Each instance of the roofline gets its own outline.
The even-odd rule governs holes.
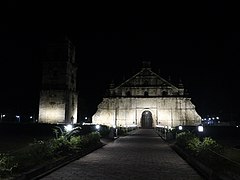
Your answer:
[[[146,69],[145,67],[140,70],[142,71],[140,71],[125,81],[116,87],[112,89],[116,89],[122,86],[128,82],[133,79],[139,74],[145,70],[147,69],[148,70],[152,72],[150,73],[152,73],[159,78],[159,79],[168,84],[173,88],[178,89],[177,87],[163,78],[161,77],[157,74],[150,69],[152,68],[147,67]]]

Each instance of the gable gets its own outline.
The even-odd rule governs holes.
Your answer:
[[[159,74],[154,73],[150,68],[142,68],[142,70],[124,82],[115,88],[116,89],[126,87],[150,87],[167,88],[171,88],[175,90],[179,89],[178,88],[158,75]]]
[[[133,76],[117,86],[114,86],[114,84],[110,84],[110,87],[107,92],[105,96],[112,97],[127,97],[125,98],[134,97],[140,97],[138,98],[147,97],[175,97],[184,96],[184,89],[182,84],[178,87],[175,86],[151,70],[149,61],[148,63],[144,63],[144,65],[142,69],[137,73]]]

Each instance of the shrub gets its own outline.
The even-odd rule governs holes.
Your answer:
[[[25,153],[26,154],[28,155],[28,158],[33,160],[37,163],[42,162],[46,160],[47,160],[53,156],[52,148],[51,150],[49,147],[49,143],[46,141],[39,140],[35,140],[34,143],[29,144],[29,146]]]
[[[82,141],[81,136],[73,136],[70,138],[70,142],[71,148],[77,151],[82,149],[82,145],[81,147]]]
[[[98,132],[93,132],[88,134],[79,136],[79,135],[74,134],[70,136],[69,135],[65,136],[63,135],[58,138],[53,139],[49,142],[51,150],[55,153],[53,154],[62,155],[70,154],[76,152],[84,148],[86,148],[92,144],[95,144],[100,142],[100,133]]]
[[[187,143],[186,149],[190,151],[191,153],[191,154],[196,156],[200,153],[201,149],[201,142],[199,138],[197,137],[192,137],[192,139],[189,139]]]
[[[51,151],[54,151],[52,152],[56,155],[65,155],[71,152],[71,148],[70,141],[66,138],[63,136],[59,136],[61,137],[50,140],[49,144]]]
[[[202,141],[195,135],[187,131],[186,132],[182,132],[178,134],[177,135],[176,144],[186,150],[193,155],[197,156],[201,153],[202,155],[208,153],[208,150],[211,150],[217,153],[221,153],[223,151],[223,147],[216,142],[216,141],[209,137],[207,137],[203,138],[203,141]]]
[[[14,160],[14,157],[9,155],[9,154],[2,153],[1,155],[0,153],[0,177],[6,177],[12,174],[13,171],[18,167],[18,163]]]
[[[107,137],[108,136],[110,132],[110,128],[107,126],[101,125],[99,133],[100,133],[101,137]]]
[[[186,132],[182,132],[178,134],[177,133],[176,139],[177,137],[176,142],[180,147],[186,148],[188,144],[188,142],[194,138],[196,138],[194,137],[196,136],[188,131],[184,131]]]
[[[46,163],[51,163],[56,159],[62,156],[67,156],[75,154],[80,152],[81,150],[86,149],[93,145],[100,143],[100,132],[93,132],[85,135],[78,135],[74,133],[63,133],[56,138],[50,139],[46,141],[39,140],[35,140],[34,142],[30,144],[26,147],[16,152],[11,156],[7,154],[0,154],[0,177],[6,176],[11,178],[13,169],[15,173],[21,173],[29,170],[30,169]]]
[[[200,146],[201,146],[201,142],[198,137],[197,137],[193,134],[188,131],[184,131],[186,132],[182,132],[178,134],[177,135],[177,141],[176,141],[178,145],[186,150],[193,155],[198,155],[201,149]]]
[[[54,157],[54,153],[52,149],[50,147],[50,142],[48,141],[43,141],[39,140],[39,141],[36,140],[32,143],[31,143],[26,147],[18,151],[13,154],[15,157],[16,162],[18,162],[19,166],[17,169],[17,171],[22,172],[20,171],[25,171],[25,169],[29,169],[29,167],[33,167],[38,165],[44,162],[48,161]]]
[[[81,143],[80,145],[83,149],[84,148],[91,145],[91,144],[95,144],[100,142],[100,138],[101,136],[99,132],[94,132],[81,136],[80,137]]]
[[[209,137],[205,137],[204,139],[203,137],[203,141],[201,145],[201,151],[204,151],[211,150],[215,152],[220,153],[223,151],[223,146],[219,145],[216,141]]]

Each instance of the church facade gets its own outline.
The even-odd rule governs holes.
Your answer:
[[[150,62],[144,62],[141,70],[133,76],[118,86],[111,84],[110,87],[102,101],[98,106],[96,112],[92,117],[92,123],[106,125],[112,127],[128,127],[135,126],[143,128],[150,128],[160,126],[174,127],[180,125],[197,125],[201,123],[201,116],[196,112],[194,104],[191,102],[191,98],[186,95],[183,84],[181,82],[176,86],[158,75],[158,74],[152,71]]]
[[[78,98],[78,94],[76,89],[77,69],[75,62],[75,48],[69,39],[65,39],[60,41],[49,45],[48,47],[46,56],[42,65],[42,85],[40,94],[39,107],[39,123],[49,123],[53,124],[62,123],[66,124],[71,123],[77,123],[77,114]]]

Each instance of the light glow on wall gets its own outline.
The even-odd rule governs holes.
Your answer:
[[[132,123],[135,122],[132,120],[136,119],[136,112],[134,111],[129,111],[127,112],[127,116],[124,115],[125,111],[123,111],[122,116],[124,116],[125,119],[120,119],[121,116],[119,114],[118,120],[119,121],[115,122],[115,117],[114,115],[110,116],[108,111],[102,111],[101,114],[101,116],[93,116],[92,122],[96,124],[100,124],[105,125],[112,127],[116,126],[129,127],[133,127],[140,126],[141,124],[141,120],[142,112],[139,111],[138,119],[137,120],[137,124]],[[161,113],[162,117],[168,117],[169,119],[170,115],[168,113],[168,111],[164,111]],[[154,122],[154,119],[153,120]]]
[[[64,122],[65,117],[64,110],[60,108],[49,108],[47,109],[42,109],[40,112],[40,116],[41,122],[46,123],[53,123]]]
[[[180,107],[175,104],[182,104],[189,99],[178,99],[174,98],[170,99],[154,98],[131,99],[127,98],[117,99],[115,100],[106,98],[99,104],[97,112],[93,115],[92,119],[92,123],[106,125],[112,127],[116,125],[118,127],[128,127],[134,124],[138,127],[141,127],[141,119],[144,111],[150,111],[152,115],[152,126],[155,127],[161,124],[161,126],[168,126],[168,128],[173,128],[180,125],[193,125],[201,123],[201,118],[195,110],[193,105],[189,102],[185,108],[177,108]]]

